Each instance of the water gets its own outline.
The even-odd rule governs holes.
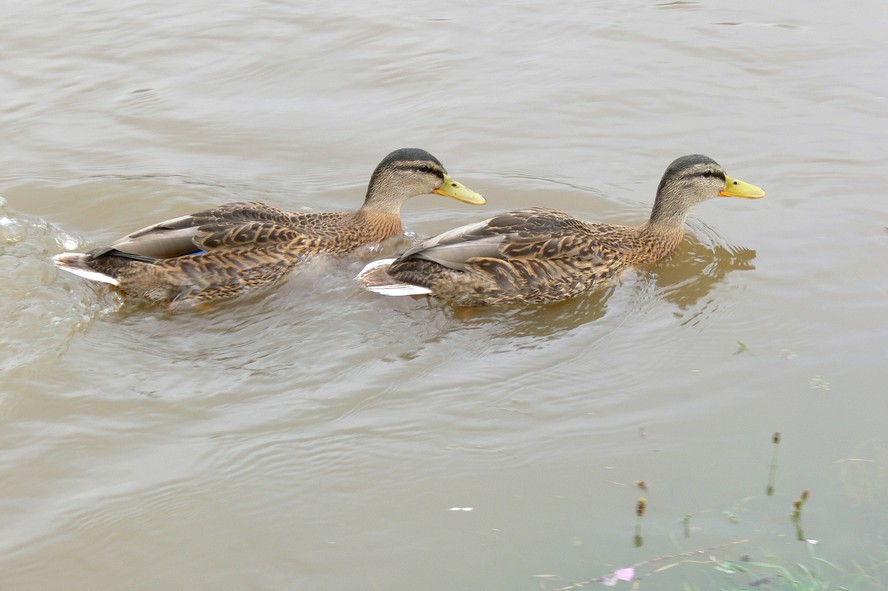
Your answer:
[[[887,7],[872,1],[855,4],[855,17],[831,3],[572,2],[543,6],[379,2],[362,7],[337,3],[114,3],[91,1],[14,3],[0,22],[2,86],[0,172],[0,352],[0,587],[7,589],[554,589],[657,557],[709,548],[699,556],[815,565],[811,551],[837,566],[822,568],[822,579],[853,589],[884,589],[888,490],[884,379],[888,360],[885,187]],[[402,213],[410,233],[426,236],[504,209],[536,205],[559,207],[589,220],[631,224],[646,218],[660,174],[675,156],[707,153],[734,175],[768,190],[763,201],[714,200],[693,211],[687,239],[669,261],[579,300],[549,306],[460,312],[424,299],[389,299],[358,291],[351,279],[365,261],[397,250],[396,242],[345,260],[319,260],[279,289],[204,311],[171,312],[126,302],[116,294],[55,271],[48,259],[60,251],[101,245],[148,223],[233,200],[255,198],[293,210],[342,210],[359,205],[371,170],[391,149],[426,147],[455,177],[489,198],[483,210],[429,195],[411,200]],[[641,588],[741,586],[752,578],[727,578],[710,564],[682,564],[642,580]],[[773,431],[782,433],[774,496],[766,496]],[[633,543],[637,497],[649,499],[641,548]],[[810,489],[799,533],[788,519],[794,498]]]

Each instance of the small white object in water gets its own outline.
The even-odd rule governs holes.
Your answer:
[[[816,375],[811,378],[810,383],[810,388],[817,390],[830,390],[830,386],[829,382],[819,375]]]

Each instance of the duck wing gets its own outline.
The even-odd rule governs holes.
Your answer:
[[[304,225],[303,218],[309,218],[316,214],[294,214],[259,202],[239,202],[227,204],[192,215],[196,231],[192,241],[201,250],[207,251],[223,248],[239,248],[247,246],[264,247],[276,243],[296,241],[305,232],[300,230],[300,225]]]
[[[179,257],[226,247],[239,247],[264,244],[274,241],[293,239],[296,233],[292,225],[292,214],[271,206],[254,202],[234,202],[196,213],[167,220],[145,227],[118,240],[108,246],[96,249],[89,253],[93,258],[105,255],[117,256],[148,262]]]
[[[128,258],[150,262],[160,259],[171,258],[193,253],[198,249],[193,241],[197,231],[193,221],[193,216],[187,215],[157,223],[146,227],[127,235],[108,246],[95,249],[87,253],[94,258],[106,255],[122,256]]]
[[[582,254],[593,256],[590,239],[590,226],[562,211],[544,208],[531,208],[503,213],[488,219],[456,228],[419,243],[406,251],[398,258],[397,262],[413,259],[425,259],[455,270],[464,271],[480,259],[497,259],[511,261],[534,259],[542,260],[576,256]]]

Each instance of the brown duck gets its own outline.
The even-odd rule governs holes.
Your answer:
[[[766,193],[756,186],[729,177],[715,161],[703,155],[689,155],[678,158],[670,164],[660,182],[651,215],[646,223],[634,227],[589,223],[555,209],[535,208],[506,212],[485,220],[450,230],[413,246],[396,258],[377,261],[367,265],[357,279],[368,290],[388,295],[414,295],[429,294],[460,306],[553,302],[578,296],[630,266],[654,264],[669,255],[682,240],[685,220],[693,206],[715,196],[761,198]]]
[[[364,245],[376,243],[403,232],[400,214],[401,205],[412,196],[435,193],[473,204],[485,204],[485,198],[453,180],[435,157],[422,149],[401,149],[389,154],[373,171],[362,207],[356,211],[305,213],[287,212],[272,206],[254,202],[232,203],[155,224],[128,235],[110,245],[84,253],[65,253],[54,256],[54,263],[60,268],[90,280],[111,284],[127,294],[173,305],[198,304],[241,294],[251,290],[271,285],[285,277],[292,268],[312,255],[348,253]]]

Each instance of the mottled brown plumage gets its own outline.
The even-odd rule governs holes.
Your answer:
[[[418,149],[403,149],[391,153],[381,162],[372,175],[363,206],[354,212],[292,213],[262,203],[248,202],[231,203],[159,223],[130,234],[109,246],[85,253],[64,253],[55,257],[56,266],[86,278],[115,285],[125,293],[171,304],[195,304],[233,296],[278,282],[307,257],[320,254],[342,255],[368,244],[377,243],[402,232],[400,206],[409,198],[420,194],[437,193],[471,203],[484,204],[484,198],[454,181],[430,153]]]
[[[589,223],[554,209],[536,208],[507,212],[480,222],[454,229],[415,245],[396,259],[371,263],[358,277],[367,289],[390,295],[429,294],[462,306],[559,301],[577,296],[633,265],[654,264],[670,254],[682,240],[686,217],[694,205],[715,196],[762,197],[765,193],[757,187],[728,177],[717,163],[705,156],[693,155],[677,159],[669,166],[660,183],[651,216],[646,223],[635,227]]]

